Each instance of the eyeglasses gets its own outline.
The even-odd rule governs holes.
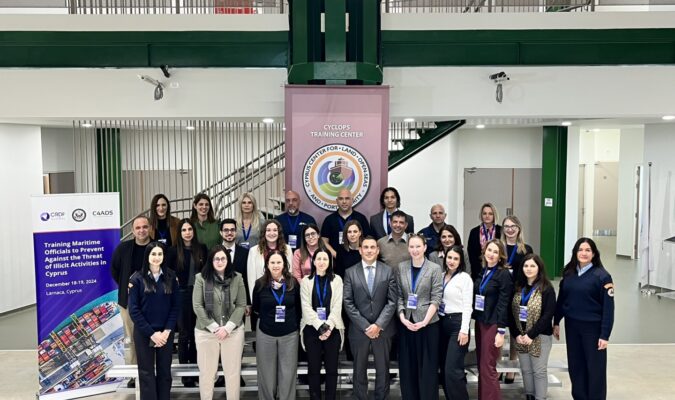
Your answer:
[[[225,233],[231,233],[236,232],[236,229],[234,228],[223,228],[221,231]]]
[[[213,260],[215,263],[226,262],[227,260],[227,258],[225,257],[214,257]]]
[[[518,229],[518,226],[516,225],[504,225],[503,228],[507,230]]]
[[[314,232],[310,232],[312,233],[306,233],[304,237],[308,239],[318,237],[318,233]]]

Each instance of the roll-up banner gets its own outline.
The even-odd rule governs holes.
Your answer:
[[[69,399],[114,391],[119,384],[119,379],[107,379],[105,374],[115,364],[124,364],[124,330],[117,306],[117,287],[109,272],[112,254],[120,239],[119,193],[94,193],[32,196],[32,216],[35,263],[38,340],[39,399]]]
[[[381,190],[387,186],[388,162],[389,86],[318,86],[286,85],[285,93],[286,190],[293,190],[299,193],[302,200],[301,210],[312,215],[319,221],[337,208],[336,200],[338,192],[343,188],[348,188],[352,193],[355,209],[367,217],[380,211],[379,197]]]

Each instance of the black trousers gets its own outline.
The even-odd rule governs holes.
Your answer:
[[[180,291],[181,299],[182,303],[181,314],[178,320],[178,328],[179,332],[178,345],[178,358],[180,363],[183,364],[197,363],[197,355],[194,332],[196,321],[196,316],[193,310],[192,301],[193,286],[185,289],[181,288]]]
[[[159,348],[149,346],[150,338],[146,336],[136,329],[133,331],[137,357],[138,371],[139,376],[137,384],[139,385],[141,400],[169,400],[172,382],[171,371],[172,352],[173,348],[174,332],[172,331],[165,346]]]
[[[399,365],[401,396],[403,400],[435,400],[439,399],[438,388],[438,365],[439,323],[433,323],[415,332],[411,331],[401,324],[401,329],[399,333]]]
[[[320,371],[323,362],[326,371],[325,390],[325,400],[333,400],[336,398],[338,361],[341,339],[340,332],[334,329],[329,338],[324,341],[320,340],[318,331],[314,327],[307,325],[303,331],[303,340],[305,345],[308,364],[308,381],[309,385],[310,399],[315,400],[321,400],[321,386]]]
[[[571,319],[566,316],[565,320],[567,352],[569,374],[572,386],[572,396],[574,400],[605,400],[607,396],[607,350],[597,350],[601,329],[601,322],[585,322]]]
[[[460,346],[458,342],[458,337],[461,327],[462,313],[453,313],[440,317],[440,321],[439,364],[441,372],[440,377],[446,399],[453,400],[468,400],[467,382],[465,372],[465,365],[464,361],[468,348],[468,343],[464,346]]]

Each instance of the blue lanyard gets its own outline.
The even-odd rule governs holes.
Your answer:
[[[167,235],[167,233],[168,232],[164,231],[157,229],[157,233],[158,233],[161,239],[166,239]]]
[[[518,246],[517,244],[516,244],[511,252],[511,253],[508,260],[508,264],[512,266],[513,259],[514,259],[517,252]]]
[[[320,279],[318,275],[315,278],[315,285],[319,302],[320,307],[323,307],[323,303],[325,299],[327,294],[328,280],[326,279],[323,290],[323,294],[321,294],[320,285]]]
[[[245,241],[249,241],[248,240],[250,236],[252,225],[252,223],[251,223],[248,228],[248,230],[244,230],[244,229],[242,225],[242,231],[244,238]]]
[[[415,293],[416,289],[416,284],[417,280],[422,272],[422,270],[426,261],[426,259],[425,258],[422,265],[419,269],[419,271],[416,276],[413,272],[414,267],[411,262],[411,293]]]
[[[344,231],[344,227],[346,223],[346,222],[350,221],[352,214],[351,214],[343,221],[342,217],[338,214],[338,221],[340,228],[340,232]]]
[[[525,293],[525,289],[523,286],[521,293],[521,305],[526,306],[532,294],[535,290],[536,289],[536,285],[534,285],[527,294],[526,296]]]
[[[285,281],[282,285],[282,293],[279,297],[271,286],[270,289],[278,304],[278,305],[282,305],[283,302],[285,297],[286,289],[286,285]]]
[[[490,280],[494,274],[497,268],[497,266],[496,266],[492,268],[492,269],[487,275],[484,273],[481,283],[479,287],[479,294],[481,294],[482,295],[485,288],[487,284]]]
[[[291,219],[289,214],[286,214],[290,229],[290,232],[288,233],[295,234],[299,223],[300,215],[300,214],[297,215],[295,219],[295,223],[293,223],[292,224]]]
[[[445,281],[445,275],[443,279],[442,292],[442,298],[444,298],[445,289],[452,279],[453,276],[454,278],[454,274],[452,275],[451,275],[449,280]]]

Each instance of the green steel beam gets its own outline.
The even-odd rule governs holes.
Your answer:
[[[379,65],[351,62],[316,62],[314,63],[296,64],[291,66],[289,70],[288,79],[289,84],[307,84],[311,81],[345,81],[349,80],[362,82],[370,85],[381,84],[383,80],[383,72]]]
[[[290,64],[299,63],[305,63],[309,61],[309,24],[308,20],[310,0],[294,0],[290,5],[290,41],[291,51]]]
[[[101,128],[96,130],[97,168],[97,192],[121,192],[121,161],[120,138],[120,130],[116,128]]]
[[[325,61],[330,62],[342,62],[346,61],[346,27],[345,10],[346,12],[345,0],[327,0],[325,3]]]
[[[379,0],[362,0],[362,26],[360,43],[362,50],[362,59],[360,60],[366,63],[377,64],[379,63],[378,56],[380,25],[380,15]]]
[[[540,254],[546,264],[548,277],[560,276],[562,270],[565,252],[564,245],[565,219],[566,172],[567,152],[567,128],[559,126],[543,126],[542,158],[541,213],[541,228],[540,239],[541,247]]]

